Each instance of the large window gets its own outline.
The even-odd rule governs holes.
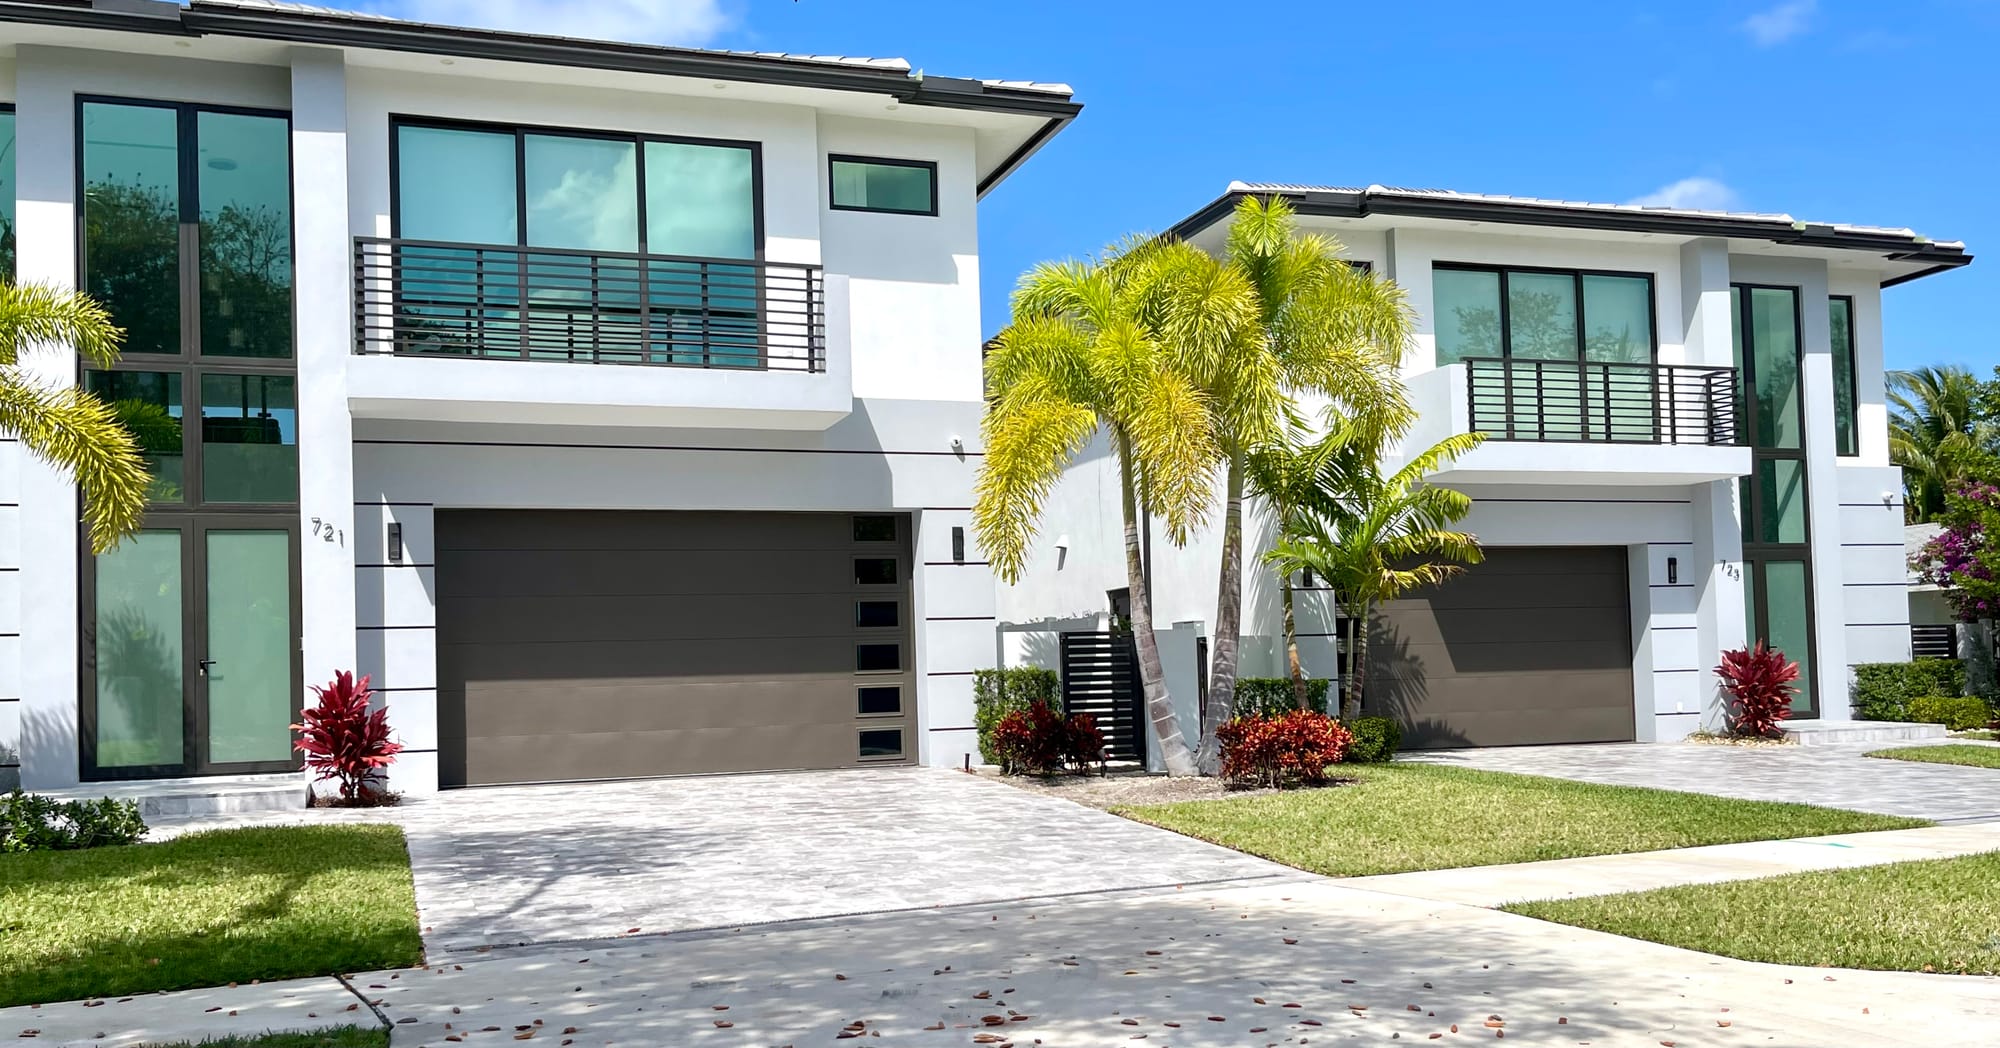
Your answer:
[[[1829,299],[1834,392],[1834,419],[1837,454],[1841,456],[1853,456],[1858,454],[1857,380],[1854,332],[1854,305],[1852,297],[1834,296]]]
[[[834,155],[829,160],[831,209],[869,211],[933,216],[937,214],[937,164],[927,161],[844,156]]]
[[[12,280],[15,272],[15,231],[17,190],[16,173],[15,113],[11,105],[0,104],[0,280]]]
[[[1652,364],[1656,347],[1652,278],[1645,274],[1487,267],[1439,263],[1433,274],[1433,305],[1438,366],[1474,358],[1507,357],[1517,359]]]
[[[1765,641],[1800,664],[1800,677],[1793,707],[1796,714],[1810,716],[1818,709],[1812,687],[1815,677],[1807,466],[1804,451],[1801,378],[1800,291],[1791,287],[1737,285],[1732,288],[1732,321],[1735,362],[1742,380],[1737,429],[1752,447],[1752,473],[1739,481],[1745,561],[1743,580],[1750,637]]]
[[[84,554],[82,734],[84,776],[91,780],[295,769],[288,725],[296,720],[302,688],[297,616],[298,484],[289,116],[283,113],[177,103],[92,98],[79,102],[83,285],[128,333],[122,359],[110,369],[84,371],[82,386],[106,402],[136,438],[151,473],[150,508],[140,535],[99,558]]]
[[[761,252],[758,149],[754,143],[673,139],[633,135],[442,124],[405,120],[396,125],[396,235],[402,239],[730,259],[755,259]]]

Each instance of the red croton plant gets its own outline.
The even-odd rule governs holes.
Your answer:
[[[1328,766],[1342,762],[1353,739],[1348,728],[1330,715],[1308,710],[1292,710],[1280,713],[1239,717],[1222,725],[1217,734],[1222,748],[1222,774],[1226,779],[1277,788],[1295,784],[1318,785],[1326,782]]]
[[[1738,649],[1725,652],[1716,671],[1729,698],[1728,727],[1732,734],[1763,738],[1779,738],[1783,733],[1782,722],[1790,716],[1800,666],[1760,640],[1753,649]]]
[[[370,711],[369,677],[364,676],[357,682],[352,673],[340,671],[327,687],[311,686],[319,704],[302,711],[303,723],[290,726],[301,736],[294,747],[305,756],[305,765],[339,782],[343,804],[367,803],[376,795],[371,783],[404,747],[391,739],[385,709]]]
[[[1080,713],[1065,717],[1040,700],[1035,700],[1028,708],[1009,711],[996,725],[992,734],[993,745],[1002,758],[1003,769],[1011,773],[1047,774],[1067,770],[1079,773],[1087,772],[1092,764],[1103,765],[1105,740],[1092,715]]]

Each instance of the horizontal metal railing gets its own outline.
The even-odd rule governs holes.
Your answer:
[[[824,272],[817,266],[750,260],[361,237],[354,240],[356,353],[821,372],[826,369]]]
[[[1736,372],[1727,367],[1498,358],[1466,359],[1470,427],[1494,440],[1689,445],[1731,445],[1737,443]]]
[[[1933,625],[1925,624],[1912,624],[1910,628],[1913,658],[1949,658],[1957,656],[1956,631],[1952,624]]]

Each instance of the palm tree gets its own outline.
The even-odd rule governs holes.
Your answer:
[[[1184,245],[1133,239],[1094,261],[1045,263],[1025,274],[1013,298],[1013,320],[996,340],[986,360],[990,405],[983,427],[985,454],[978,474],[973,520],[976,539],[998,577],[1010,584],[1020,579],[1045,501],[1067,465],[1101,429],[1107,431],[1117,462],[1134,639],[1148,714],[1169,775],[1190,775],[1197,771],[1165,684],[1139,542],[1138,515],[1142,505],[1162,522],[1171,543],[1183,545],[1202,523],[1213,494],[1212,475],[1218,452],[1210,430],[1207,396],[1185,373],[1150,319],[1158,315],[1163,287],[1186,289],[1201,275],[1206,256]],[[1246,295],[1226,281],[1216,282],[1214,306],[1222,313],[1245,310]]]
[[[0,431],[13,435],[34,454],[71,477],[81,488],[93,552],[102,554],[139,529],[146,508],[149,477],[141,452],[110,406],[85,391],[71,386],[49,386],[23,369],[20,362],[25,353],[72,347],[87,361],[105,367],[116,361],[123,334],[103,308],[83,294],[37,285],[22,286],[0,283]]]
[[[1279,541],[1306,537],[1312,513],[1326,509],[1320,474],[1327,457],[1327,443],[1305,443],[1296,432],[1251,451],[1245,458],[1244,470],[1248,493],[1258,499],[1269,513]],[[1293,682],[1294,700],[1296,707],[1305,709],[1307,694],[1304,674],[1298,653],[1293,578],[1305,565],[1267,555],[1264,562],[1277,573],[1281,593],[1282,625],[1288,673]]]
[[[1380,448],[1337,429],[1330,437],[1321,475],[1325,483],[1324,498],[1335,507],[1331,514],[1305,516],[1301,536],[1280,541],[1264,558],[1274,567],[1289,570],[1309,568],[1326,579],[1353,629],[1341,716],[1349,719],[1358,715],[1365,686],[1369,624],[1374,606],[1417,588],[1443,582],[1484,558],[1474,535],[1452,529],[1472,508],[1469,495],[1425,482],[1425,476],[1478,446],[1484,440],[1482,433],[1455,434],[1415,456],[1388,476],[1382,474]]]
[[[1949,365],[1888,373],[1890,414],[1889,428],[1891,460],[1903,469],[1907,521],[1915,524],[1930,521],[1943,511],[1946,496],[1979,467],[1988,456],[1996,436],[1994,424],[1982,416],[1978,403],[1983,384],[1964,366]]]
[[[1412,417],[1397,372],[1413,331],[1413,318],[1400,288],[1342,260],[1342,246],[1330,236],[1299,233],[1293,209],[1283,198],[1241,200],[1227,234],[1221,274],[1236,274],[1256,292],[1254,323],[1234,325],[1211,308],[1207,281],[1187,293],[1168,292],[1164,323],[1209,398],[1216,441],[1224,461],[1224,516],[1208,712],[1197,759],[1204,771],[1213,772],[1220,762],[1219,729],[1231,714],[1238,667],[1242,590],[1242,509],[1248,458],[1259,448],[1280,441],[1295,415],[1294,396],[1329,399],[1329,421],[1348,427],[1356,438],[1378,441],[1400,433]]]

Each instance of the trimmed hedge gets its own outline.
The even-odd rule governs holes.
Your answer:
[[[1009,669],[981,669],[974,672],[975,722],[980,753],[985,764],[1000,765],[1003,759],[993,740],[994,729],[1007,714],[1014,711],[1027,711],[1038,700],[1055,712],[1061,712],[1060,677],[1057,671],[1035,667],[1018,667]]]
[[[1297,708],[1293,681],[1288,677],[1276,678],[1241,678],[1237,679],[1232,713],[1232,717],[1263,716],[1286,712]],[[1307,710],[1325,714],[1331,681],[1308,678],[1305,682],[1307,694]]]
[[[1912,699],[1908,704],[1909,720],[1914,722],[1942,724],[1953,731],[1985,727],[1993,717],[1993,712],[1984,700],[1976,696],[1923,696]]]
[[[1348,726],[1353,736],[1347,751],[1346,760],[1355,763],[1375,763],[1390,761],[1401,746],[1401,727],[1394,719],[1378,716],[1357,717]]]
[[[1964,668],[1956,658],[1920,658],[1906,663],[1877,663],[1856,665],[1851,697],[1856,716],[1864,720],[1893,721],[1910,721],[1914,719],[1910,707],[1912,700],[1925,697],[1957,697],[1963,695],[1965,682]]]
[[[135,801],[110,799],[62,801],[17,789],[0,797],[0,853],[20,853],[38,851],[73,850],[138,843],[148,831]]]

